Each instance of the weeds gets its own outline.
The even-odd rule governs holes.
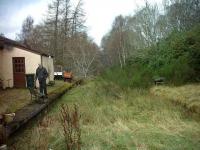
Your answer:
[[[35,147],[36,150],[48,150],[49,140],[50,130],[49,126],[53,123],[53,121],[50,116],[45,117],[41,122],[40,120],[37,126],[37,127],[32,135],[35,135],[32,147]]]
[[[77,105],[74,105],[74,110],[71,111],[68,106],[69,105],[63,105],[61,106],[60,115],[61,121],[63,129],[64,132],[63,132],[65,139],[66,149],[69,150],[80,150],[81,148],[81,132],[79,123],[80,117],[78,110],[78,109]]]

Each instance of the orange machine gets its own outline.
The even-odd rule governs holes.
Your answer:
[[[72,72],[70,72],[64,71],[63,75],[65,83],[66,81],[71,82],[73,78]]]

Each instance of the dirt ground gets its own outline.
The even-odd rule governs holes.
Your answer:
[[[0,90],[0,114],[5,113],[14,112],[19,109],[28,104],[31,103],[31,96],[29,90],[25,88],[24,89],[20,89],[12,88],[13,89]],[[48,93],[49,93],[56,89],[64,84],[66,84],[62,81],[56,81],[54,86],[49,86],[47,87]]]

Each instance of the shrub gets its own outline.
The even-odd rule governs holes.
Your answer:
[[[152,73],[149,69],[149,68],[143,65],[131,65],[127,66],[123,67],[125,68],[115,67],[111,68],[106,70],[102,75],[103,78],[108,81],[111,81],[119,85],[120,87],[125,88],[130,87],[128,88],[141,87],[147,87],[152,84]]]
[[[173,59],[169,64],[165,64],[159,71],[159,74],[162,76],[166,77],[169,83],[170,82],[176,84],[182,84],[186,82],[194,80],[192,78],[192,77],[194,73],[194,70],[191,68],[190,67],[188,63],[188,59],[185,57],[181,57],[178,59]]]

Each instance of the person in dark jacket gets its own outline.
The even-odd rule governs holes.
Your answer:
[[[36,79],[34,80],[37,80],[38,78],[39,83],[39,87],[41,96],[43,96],[47,98],[47,93],[46,80],[48,76],[48,73],[45,67],[43,67],[40,63],[38,67],[36,70]]]

